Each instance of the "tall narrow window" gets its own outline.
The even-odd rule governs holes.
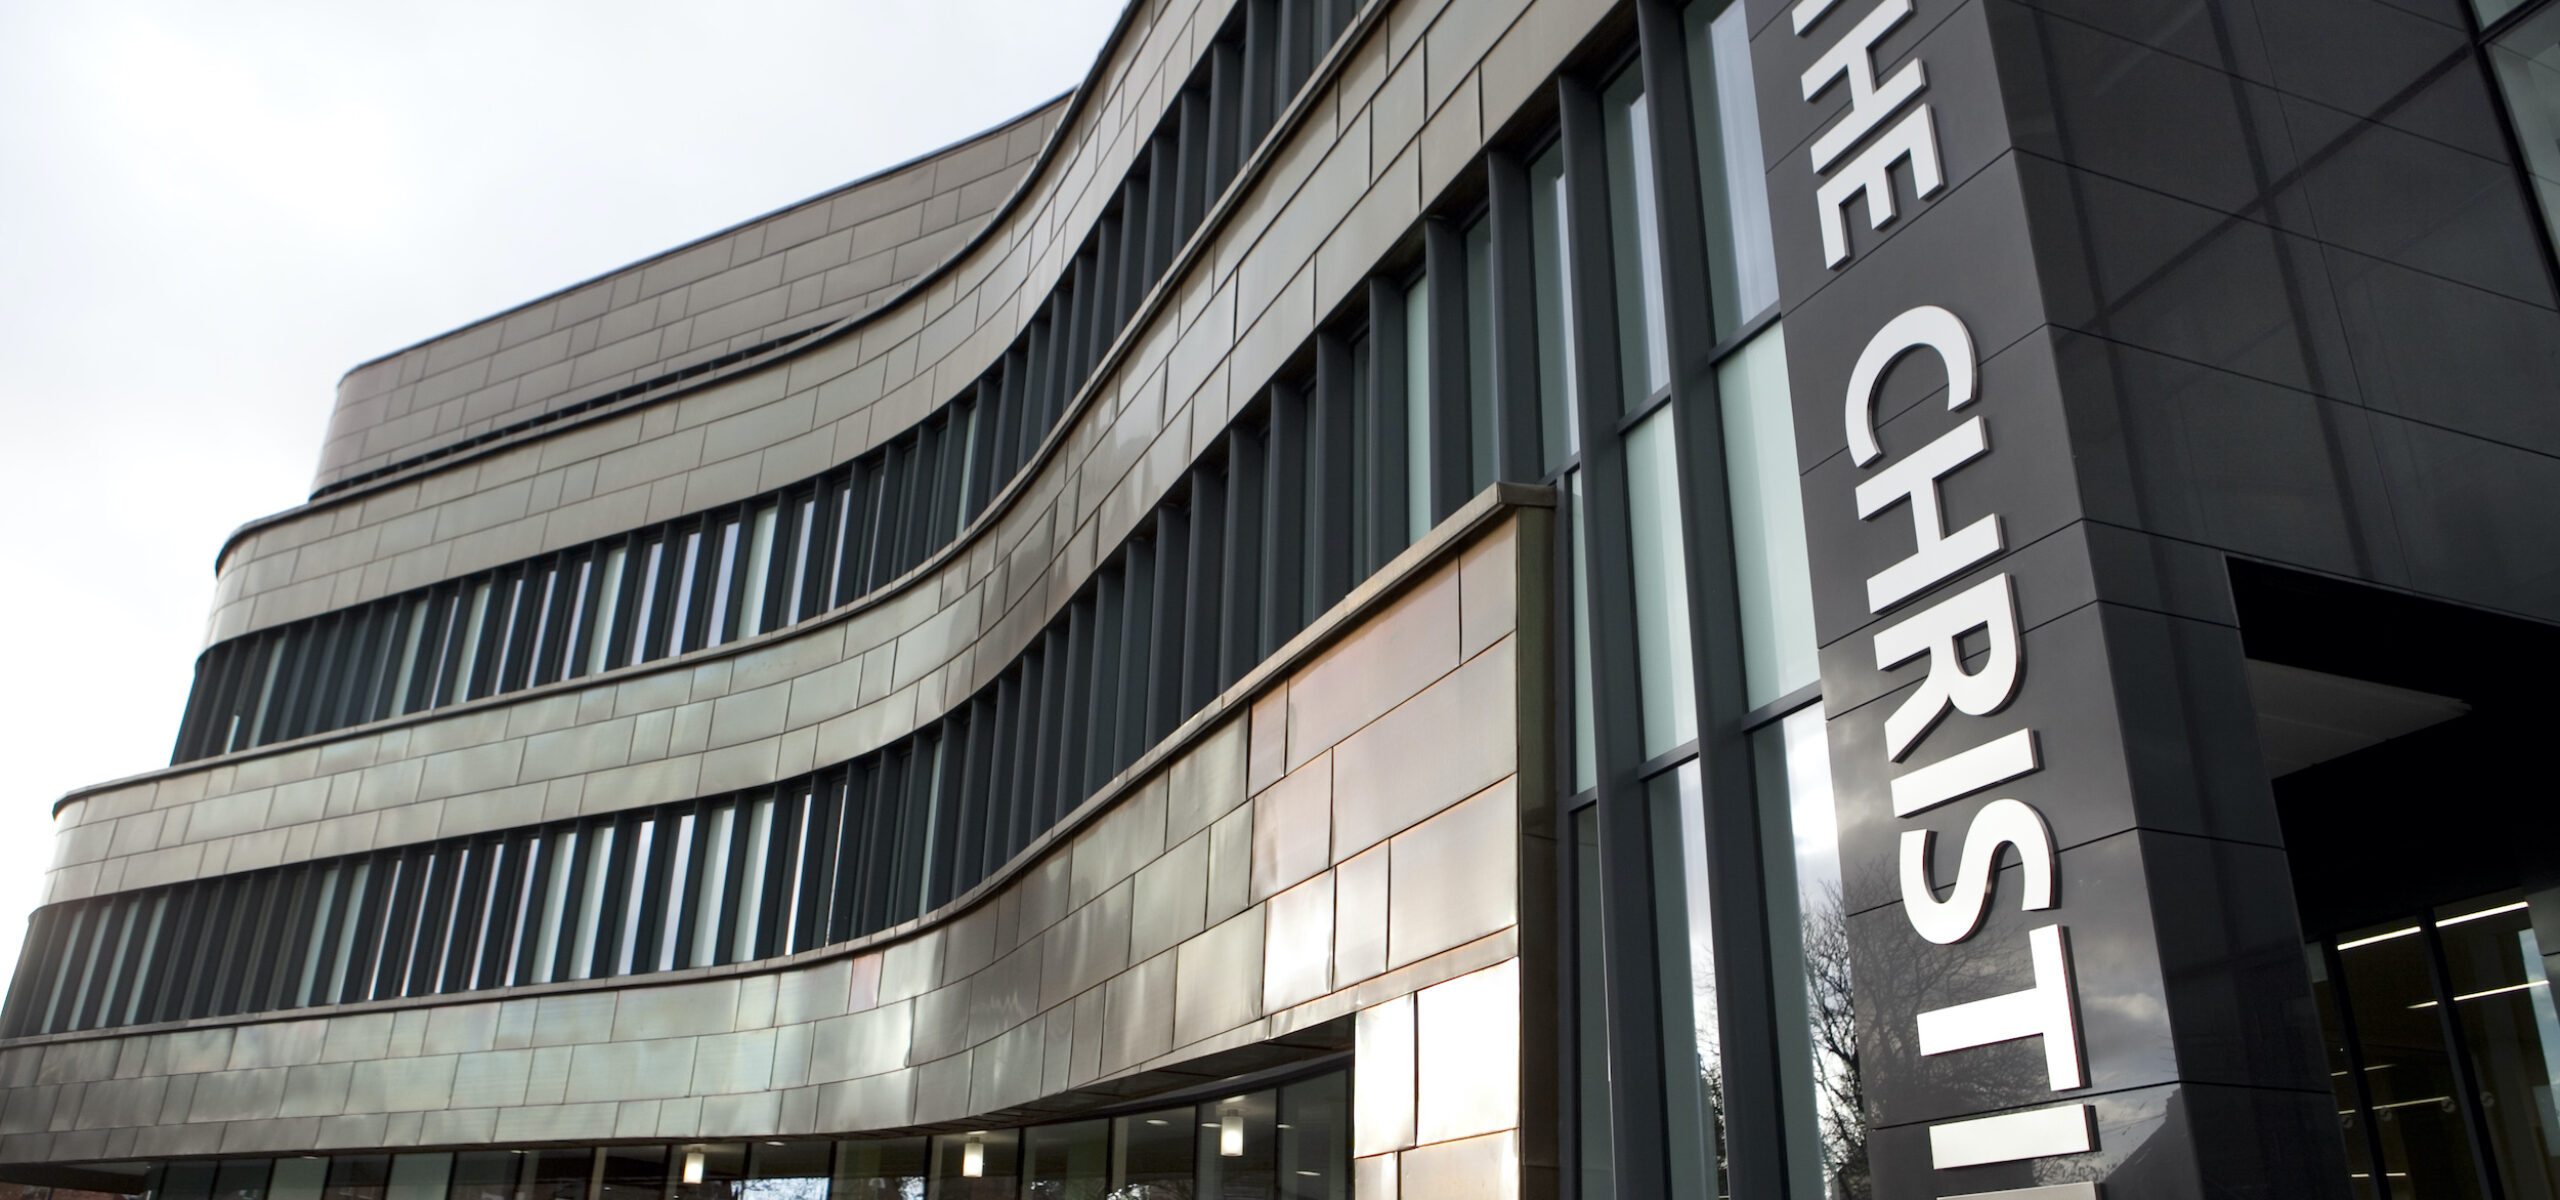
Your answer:
[[[1431,375],[1428,277],[1417,277],[1405,290],[1403,302],[1405,465],[1408,543],[1419,539],[1431,526],[1432,453],[1436,431],[1431,422],[1430,379]]]
[[[719,961],[724,903],[728,887],[730,843],[735,812],[734,805],[722,805],[711,814],[705,839],[704,864],[699,887],[694,897],[694,923],[689,966],[708,966]]]
[[[1779,296],[1744,4],[1736,0],[1693,0],[1684,13],[1703,217],[1706,225],[1709,276],[1717,339],[1728,339],[1740,326],[1777,303]]]
[[[618,613],[627,551],[625,547],[615,546],[606,553],[602,574],[597,590],[597,613],[589,640],[587,673],[596,673],[605,669]]]
[[[1587,598],[1588,569],[1586,520],[1579,470],[1566,474],[1564,482],[1568,511],[1565,515],[1571,572],[1570,592],[1572,652],[1571,677],[1573,756],[1573,790],[1580,793],[1596,786],[1597,775],[1591,639]]]
[[[1670,772],[1653,777],[1647,787],[1655,895],[1657,952],[1664,967],[1660,974],[1664,1050],[1670,1061],[1665,1080],[1673,1195],[1726,1196],[1723,1114],[1725,1110],[1712,938],[1713,920],[1700,767],[1694,758]]]
[[[460,651],[460,660],[450,692],[450,702],[458,702],[472,698],[475,693],[472,687],[479,656],[479,649],[492,590],[492,581],[484,579],[472,587]]]
[[[1465,229],[1467,382],[1470,419],[1470,492],[1481,491],[1496,479],[1496,410],[1492,241],[1493,221],[1481,218]]]
[[[774,797],[768,795],[757,798],[752,804],[744,849],[745,859],[740,869],[739,901],[731,955],[731,961],[744,961],[756,958],[760,950],[758,941],[773,831]]]
[[[1817,650],[1792,412],[1787,380],[1783,329],[1773,326],[1717,366],[1748,704],[1757,708],[1818,680]]]
[[[777,505],[766,505],[756,512],[747,549],[746,576],[741,598],[738,623],[738,637],[752,637],[762,632],[772,557],[772,548],[779,510]]]
[[[1795,1200],[1847,1200],[1872,1194],[1846,926],[1847,913],[1822,708],[1815,704],[1752,734],[1752,759],[1757,779],[1770,926],[1769,938],[1781,1051],[1787,1059],[1781,1090],[1792,1177],[1808,1181]]]
[[[1566,197],[1562,149],[1561,143],[1542,154],[1530,167],[1532,259],[1535,280],[1539,397],[1545,468],[1551,472],[1579,451],[1575,419],[1576,370],[1571,332],[1572,316],[1567,271],[1571,265],[1566,224]]]
[[[1629,432],[1624,439],[1644,751],[1650,758],[1696,737],[1695,691],[1680,500],[1672,409],[1660,408]]]
[[[1667,319],[1661,271],[1660,236],[1649,113],[1639,70],[1630,66],[1610,86],[1605,94],[1612,252],[1623,410],[1631,413],[1670,382]]]

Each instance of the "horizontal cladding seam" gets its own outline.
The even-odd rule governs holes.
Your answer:
[[[1545,489],[1495,483],[1376,569],[1301,629],[1262,631],[1281,643],[1213,678],[1194,676],[1168,706],[1151,683],[1132,702],[1128,669],[1077,676],[1076,663],[1099,662],[1118,622],[1188,628],[1180,645],[1127,646],[1157,679],[1190,671],[1191,649],[1229,639],[1219,603],[1194,612],[1168,574],[1181,558],[1172,547],[1111,556],[1127,602],[1061,612],[1051,623],[1046,651],[1028,646],[1013,668],[893,743],[803,775],[703,797],[87,897],[39,909],[0,1035],[17,1038],[574,982],[599,987],[693,967],[801,965],[905,939],[968,912],[1142,786],[1239,724],[1247,702],[1446,572],[1516,510],[1553,504]],[[194,955],[188,922],[241,906],[298,916],[238,955]],[[1061,753],[1048,797],[1021,792],[1032,755],[1044,772]],[[109,975],[91,969],[110,929],[120,930]],[[1189,556],[1191,572],[1225,573],[1215,556]],[[380,919],[409,910],[423,914],[373,936]],[[1139,594],[1150,586],[1174,611],[1149,610]],[[1088,687],[1103,718],[1076,715]],[[161,978],[152,1009],[143,1010],[145,978]],[[789,861],[773,888],[759,863]],[[75,970],[83,980],[66,1009],[62,994]],[[1068,653],[1061,690],[1059,665],[1023,664]],[[154,953],[166,921],[181,933]]]
[[[876,564],[865,571],[876,591],[893,593],[975,542],[1004,515],[1073,426],[1072,421],[1090,410],[1119,363],[1150,328],[1150,320],[1169,300],[1171,283],[1201,253],[1211,231],[1250,182],[1231,149],[1220,162],[1217,139],[1230,144],[1250,138],[1266,153],[1285,138],[1286,128],[1277,121],[1266,138],[1250,127],[1258,121],[1250,108],[1222,123],[1211,109],[1210,125],[1238,124],[1235,130],[1208,129],[1207,144],[1184,134],[1190,116],[1182,105],[1172,104],[1147,139],[1148,149],[1133,156],[1130,173],[1115,187],[1094,192],[1105,197],[1084,247],[1067,258],[1073,275],[1062,279],[1012,343],[972,385],[907,428],[864,450],[851,465],[832,467],[815,477],[662,523],[667,530],[697,524],[697,534],[686,534],[689,554],[694,536],[711,531],[713,515],[743,505],[752,510],[767,503],[793,505],[792,494],[818,483],[821,495],[833,498],[832,486],[818,482],[853,469],[857,486],[866,486],[866,474],[861,468],[863,460],[883,457],[889,467],[911,474],[925,470],[937,490],[950,483],[951,457],[963,457],[959,486],[967,494],[927,500],[934,514],[928,540],[948,534],[950,538],[920,558],[908,539],[873,527],[865,533],[875,541],[897,536],[896,548],[880,552],[904,560],[883,571]],[[356,673],[338,682],[359,691],[391,686],[390,663],[380,666],[381,680],[367,683],[378,670],[369,663],[335,659],[342,628],[361,619],[361,637],[373,633],[374,609],[389,605],[393,624],[421,620],[416,606],[430,593],[440,594],[457,586],[470,587],[472,577],[487,576],[517,588],[527,587],[536,572],[543,572],[546,602],[553,561],[563,573],[575,555],[583,582],[587,562],[602,563],[605,546],[619,537],[646,538],[655,524],[588,544],[558,548],[530,558],[481,568],[463,576],[235,636],[208,648],[199,662],[199,677],[174,758],[182,762],[301,738],[408,712],[445,706],[470,693],[500,694],[543,682],[551,668],[539,667],[519,681],[492,678],[485,690],[475,675],[461,680],[426,678],[411,681],[407,657],[403,657],[399,681],[412,687],[401,695],[359,703],[357,696],[323,696],[320,705],[339,712],[335,718],[323,718],[306,708],[302,686],[277,674],[289,647],[294,655],[295,673],[313,669],[303,648],[291,646],[296,637],[313,638],[326,623],[328,646],[312,652],[322,656],[321,670]],[[1036,451],[1017,460],[1011,449],[980,450],[977,438],[990,404],[1001,401],[1007,410],[993,415],[1010,425],[1018,415],[1025,430],[1035,418],[1049,423],[1049,432]],[[501,645],[474,643],[458,652],[413,644],[406,656],[424,656],[449,674],[457,655],[465,673],[495,661],[492,671],[506,670],[519,646],[500,632]],[[1298,113],[1327,79],[1312,70],[1307,81],[1292,81],[1286,68],[1277,68],[1266,81],[1277,93],[1264,101],[1265,110],[1277,108],[1279,96],[1290,97],[1289,113]],[[1328,64],[1340,57],[1339,46],[1356,43],[1369,26],[1358,19],[1330,31],[1319,27],[1313,32],[1326,39]],[[253,681],[254,665],[228,662],[245,643],[259,653],[272,649],[266,682]],[[1224,202],[1210,207],[1203,198],[1189,195],[1196,178],[1213,185],[1231,170],[1230,183],[1217,185]],[[701,635],[678,633],[675,643],[643,655],[635,650],[629,661],[641,661],[694,645]],[[267,694],[283,687],[285,700],[274,737],[268,731]],[[1197,67],[1182,89],[1215,88],[1216,78],[1207,65]],[[1241,8],[1217,34],[1220,45],[1241,34]],[[207,706],[224,706],[224,694],[230,694],[228,725],[209,729],[206,720],[223,720]],[[1073,399],[1062,406],[1055,394],[1063,381],[1080,376]],[[1041,396],[1023,396],[1013,384],[1020,373],[1028,373]],[[742,623],[748,631],[772,625],[778,615],[761,614]],[[994,496],[985,496],[985,481],[1000,474],[1008,478],[1008,484]],[[1132,298],[1128,285],[1132,276],[1147,277],[1145,296]],[[1040,363],[1039,331],[1048,327],[1050,362]],[[957,511],[962,526],[955,531],[942,515],[947,499]],[[1074,343],[1060,348],[1057,327],[1066,323]],[[556,673],[567,678],[597,669],[563,666]],[[916,447],[931,447],[935,462],[919,464]],[[714,645],[732,635],[725,629],[711,631],[708,641]],[[1112,340],[1099,352],[1085,347],[1088,340],[1098,342],[1107,335]],[[1010,411],[1026,405],[1047,410],[1046,416]],[[751,583],[761,583],[766,576],[751,572],[742,559],[739,573],[752,574]],[[458,623],[441,637],[446,642],[465,633]],[[849,599],[844,588],[833,588],[834,601],[840,605]],[[671,531],[667,540],[651,543],[650,552],[673,545]],[[1204,163],[1192,163],[1194,148],[1207,150]],[[451,604],[439,599],[435,611],[450,616]],[[1183,238],[1179,254],[1165,244],[1172,237]],[[903,456],[897,453],[899,446],[925,438]],[[882,519],[881,511],[865,510],[864,520]],[[970,426],[965,435],[959,432],[964,410]],[[477,630],[480,614],[475,606],[470,627]],[[796,598],[788,603],[794,615],[802,609]],[[1161,161],[1167,152],[1179,149],[1172,161]],[[691,579],[678,585],[691,595]],[[1172,182],[1174,195],[1159,185]],[[398,611],[404,603],[411,606],[405,616]],[[944,475],[932,475],[936,462]],[[760,513],[747,519],[758,520],[771,513]],[[533,653],[544,652],[538,640]],[[1144,219],[1143,231],[1132,230]],[[1102,294],[1086,295],[1098,286]],[[967,446],[953,449],[965,437]]]
[[[227,557],[245,537],[340,504],[362,500],[381,487],[446,470],[540,437],[548,437],[645,407],[679,399],[713,384],[784,364],[887,319],[924,297],[927,291],[980,252],[1011,219],[1039,214],[1027,210],[1045,182],[1053,186],[1064,178],[1048,179],[1091,99],[1102,72],[1109,68],[1142,4],[1128,5],[1086,80],[1069,97],[1046,143],[1005,202],[957,249],[874,308],[804,334],[797,349],[770,362],[745,364],[623,406],[582,414],[582,419],[520,439],[499,441],[462,455],[459,460],[423,467],[416,476],[393,476],[366,488],[332,496],[245,522],[226,536],[215,557],[218,575]],[[1356,47],[1382,20],[1392,0],[1365,0],[1310,70],[1298,91],[1279,107],[1265,136],[1242,157],[1226,190],[1209,202],[1193,239],[1178,249],[1164,278],[1177,278],[1208,249],[1206,231],[1219,228],[1241,204],[1242,199],[1279,158],[1279,150],[1313,110],[1313,100],[1341,75],[1348,58],[1344,47]],[[1163,305],[1157,292],[1150,292],[1131,321],[1133,330]],[[1085,154],[1102,152],[1087,129],[1075,155],[1063,159],[1070,167]],[[1125,345],[1115,342],[1101,369],[1120,357]],[[1045,234],[1052,246],[1063,244],[1060,230]],[[1208,61],[1206,48],[1191,70],[1200,71]]]

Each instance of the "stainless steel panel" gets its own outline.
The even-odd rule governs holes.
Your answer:
[[[1333,872],[1335,883],[1334,944],[1336,988],[1345,987],[1385,971],[1387,952],[1387,917],[1390,876],[1388,847],[1374,847],[1342,863]]]
[[[759,1091],[744,1094],[709,1096],[703,1099],[699,1118],[700,1134],[705,1137],[754,1137],[767,1136],[780,1131],[782,1092]]]
[[[1075,910],[1043,936],[1040,976],[1040,1005],[1044,1010],[1062,1004],[1089,987],[1096,986],[1127,966],[1129,959],[1133,883],[1124,880],[1092,902]]]
[[[347,1111],[347,1102],[354,1066],[350,1063],[326,1063],[288,1068],[285,1088],[279,1115],[286,1117],[320,1117],[341,1115]]]
[[[241,1026],[237,1029],[227,1065],[234,1069],[296,1066],[320,1061],[328,1023],[322,1018]]]
[[[1174,1041],[1178,1046],[1243,1025],[1259,1016],[1264,910],[1256,906],[1183,944],[1176,952]]]
[[[1230,811],[1245,799],[1247,739],[1246,721],[1239,719],[1226,722],[1171,765],[1167,773],[1167,839],[1172,842],[1188,837]]]
[[[1520,963],[1515,959],[1425,989],[1416,997],[1417,1050],[1415,1133],[1420,1142],[1448,1141],[1519,1126]]]
[[[1507,1132],[1488,1136],[1421,1147],[1402,1154],[1400,1200],[1516,1200],[1519,1194],[1517,1134]]]
[[[164,1103],[168,1080],[161,1076],[93,1083],[84,1090],[75,1127],[89,1129],[144,1125],[156,1120]]]
[[[574,1049],[570,1047],[547,1047],[534,1049],[532,1063],[528,1073],[526,1103],[533,1105],[559,1104],[564,1100],[570,1071],[574,1063]]]
[[[972,1111],[986,1112],[1030,1101],[1041,1094],[1045,1022],[1034,1021],[1009,1032],[975,1051],[969,1104]]]
[[[649,1042],[593,1044],[574,1047],[566,1098],[572,1103],[616,1099],[621,1100],[659,1098],[684,1095],[689,1088],[694,1044],[691,1038],[680,1038]]]
[[[1355,1159],[1353,1165],[1353,1200],[1399,1200],[1398,1155],[1391,1153]]]
[[[384,1060],[354,1064],[347,1100],[348,1113],[377,1112],[401,1112],[443,1108],[449,1106],[458,1058],[454,1056],[431,1057]]]
[[[612,1137],[617,1105],[610,1101],[571,1105],[547,1105],[502,1109],[498,1115],[497,1138],[505,1142],[587,1141]]]
[[[1461,669],[1345,741],[1334,750],[1333,851],[1338,861],[1417,823],[1517,770],[1515,644],[1505,643],[1472,660]]]
[[[1394,968],[1516,923],[1516,810],[1513,781],[1508,779],[1393,839],[1390,864],[1389,967]]]
[[[783,1025],[776,1028],[776,1041],[774,1075],[771,1086],[778,1089],[799,1087],[807,1083],[813,1043],[813,1025]]]
[[[1506,520],[1464,552],[1460,564],[1461,655],[1470,658],[1514,630],[1517,621],[1519,579],[1518,560],[1518,524],[1516,519]]]
[[[613,1027],[617,992],[593,992],[539,997],[532,1043],[536,1047],[600,1042],[608,1038]]]
[[[499,1005],[491,1003],[442,1007],[429,1011],[422,1051],[428,1054],[457,1054],[491,1049],[495,1043],[499,1019]]]
[[[611,1027],[613,1041],[626,1041],[731,1032],[737,1004],[738,982],[733,979],[721,979],[667,987],[637,988],[620,991]]]
[[[1243,910],[1248,905],[1252,854],[1253,806],[1239,807],[1217,820],[1210,828],[1207,880],[1206,920],[1213,924],[1225,920]]]
[[[776,1044],[774,1031],[766,1029],[741,1033],[701,1037],[697,1040],[694,1065],[693,1090],[696,1094],[711,1094],[762,1091],[771,1085]]]
[[[420,1130],[420,1144],[469,1146],[494,1141],[499,1110],[495,1108],[464,1108],[426,1113]]]
[[[457,1107],[496,1107],[520,1105],[526,1102],[530,1074],[537,1052],[527,1049],[464,1054],[457,1059],[450,1102]]]
[[[965,1053],[916,1067],[916,1086],[913,1121],[919,1123],[954,1120],[970,1114],[971,1054]]]
[[[1253,802],[1250,901],[1258,902],[1326,868],[1329,858],[1334,759],[1329,754],[1316,757],[1256,797]]]
[[[388,1047],[392,1024],[391,1013],[373,1013],[330,1018],[324,1041],[322,1060],[329,1062],[341,1062],[382,1058]]]
[[[1291,677],[1288,695],[1288,762],[1293,770],[1459,665],[1459,578],[1454,570],[1445,570],[1420,584]]]
[[[939,983],[942,933],[935,929],[888,948],[882,955],[878,999],[883,1004],[917,995]]]
[[[224,1070],[231,1056],[234,1032],[229,1027],[181,1031],[151,1036],[144,1073],[152,1075],[196,1074]],[[84,1073],[80,1078],[103,1078],[105,1072]]]
[[[1189,837],[1137,873],[1132,911],[1131,957],[1138,959],[1148,958],[1205,929],[1205,907],[1211,835],[1205,830]]]
[[[1149,959],[1116,977],[1105,987],[1100,1070],[1112,1074],[1169,1051],[1173,1045],[1174,987],[1178,958],[1170,952]]]
[[[850,960],[839,960],[807,968],[782,972],[777,976],[773,1018],[777,1024],[792,1025],[840,1015],[846,1013],[852,969]]]
[[[1272,898],[1267,906],[1263,970],[1263,1012],[1272,1012],[1317,997],[1331,990],[1335,884],[1332,873],[1323,873]]]
[[[1408,994],[1362,1009],[1355,1020],[1355,1045],[1353,1154],[1366,1156],[1397,1150],[1414,1145],[1416,1102],[1416,1059],[1415,1000]]]
[[[907,1064],[911,1042],[913,1003],[899,1002],[864,1012],[817,1023],[812,1032],[813,1043],[809,1078],[812,1082],[823,1083],[889,1072]]]
[[[194,1122],[209,1122],[262,1119],[277,1116],[284,1093],[287,1068],[266,1068],[249,1071],[218,1071],[199,1076],[188,1119]]]

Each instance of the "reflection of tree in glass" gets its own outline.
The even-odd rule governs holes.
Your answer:
[[[1193,1200],[1193,1189],[1190,1182],[1156,1181],[1152,1182],[1125,1184],[1109,1193],[1104,1200]]]
[[[737,1194],[740,1200],[828,1200],[829,1180],[821,1177],[794,1177],[744,1180],[738,1185]]]
[[[1826,1170],[1826,1193],[1834,1200],[1870,1200],[1874,1193],[1868,1162],[1866,1108],[1851,979],[1848,932],[1840,888],[1832,883],[1803,916],[1810,1032],[1816,1059],[1817,1103]]]

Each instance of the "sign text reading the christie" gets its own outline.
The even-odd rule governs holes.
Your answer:
[[[1949,412],[1964,411],[1977,401],[1979,366],[1970,330],[1946,308],[1921,304],[1891,319],[1869,339],[1851,374],[1842,417],[1851,459],[1866,472],[1853,497],[1861,521],[1892,521],[1898,511],[1912,523],[1914,551],[1864,581],[1870,614],[1905,611],[1872,635],[1875,670],[1885,672],[1925,659],[1925,675],[1885,720],[1885,748],[1891,764],[1907,764],[1926,741],[1966,741],[1970,723],[1950,716],[1988,717],[2018,695],[2024,669],[2015,583],[2005,570],[1960,588],[1947,585],[2005,550],[1999,513],[1985,514],[1950,532],[1939,482],[1991,454],[1985,416],[1976,413],[1917,449],[1887,457],[1875,432],[1875,399],[1888,367],[1909,353],[1926,350],[1944,367]],[[1939,893],[1941,854],[1934,831],[1915,823],[1941,807],[2036,773],[2043,767],[2035,729],[2022,727],[1892,774],[1888,797],[1846,797],[1850,804],[1888,799],[1896,820],[1916,822],[1899,834],[1899,881],[1904,913],[1922,939],[1953,954],[1979,934],[1995,895],[2002,852],[2012,847],[2020,858],[2021,911],[2056,914],[2056,854],[2047,822],[2032,804],[2004,796],[1979,806],[1954,850],[1952,891]],[[1907,161],[1916,199],[1927,199],[1945,186],[1923,64],[1916,57],[1878,80],[1875,53],[1878,43],[1913,14],[1913,0],[1881,0],[1861,18],[1823,20],[1840,0],[1799,0],[1792,13],[1797,36],[1831,30],[1835,39],[1801,76],[1808,103],[1845,81],[1850,106],[1810,146],[1826,266],[1840,268],[1851,258],[1846,208],[1863,196],[1871,229],[1882,229],[1897,217],[1892,166]],[[1917,1053],[1933,1058],[2031,1038],[2040,1039],[2048,1090],[2061,1093],[2085,1087],[2067,929],[2052,919],[2025,931],[2033,981],[2023,989],[1917,1013]],[[2091,1104],[2074,1102],[1937,1121],[1928,1128],[1932,1167],[1940,1170],[2082,1153],[2096,1149]],[[2039,1200],[2097,1196],[2096,1184],[2032,1189]],[[1968,641],[1987,649],[1970,671],[1962,647]]]

